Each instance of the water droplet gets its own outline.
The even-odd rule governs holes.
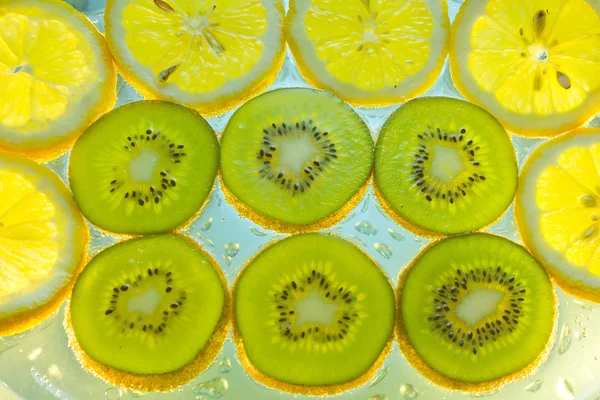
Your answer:
[[[377,230],[375,226],[369,222],[367,221],[361,221],[355,224],[355,229],[359,232],[366,235],[371,236],[373,236],[377,234]]]
[[[212,217],[209,217],[204,223],[201,227],[201,231],[206,231],[210,229],[212,225],[213,219]]]
[[[223,258],[225,262],[228,267],[231,266],[232,260],[232,258],[231,257],[227,255],[223,255]]]
[[[403,398],[408,399],[415,399],[418,397],[418,393],[416,389],[410,384],[403,384],[400,388],[400,393]]]
[[[28,355],[28,359],[31,361],[33,361],[37,359],[42,352],[43,351],[41,347],[35,349]]]
[[[588,311],[594,311],[594,308],[586,302],[578,300],[573,300],[573,302],[579,306],[581,308]]]
[[[386,376],[388,373],[390,369],[390,366],[386,366],[386,367],[382,369],[380,373],[374,378],[368,386],[370,388],[376,385],[382,381]]]
[[[105,391],[105,399],[108,400],[116,400],[121,399],[122,395],[122,393],[121,389],[115,387],[111,387]]]
[[[196,232],[196,236],[201,240],[208,246],[211,248],[215,248],[214,244],[211,240],[206,237],[200,235],[200,234]]]
[[[382,216],[384,216],[386,219],[391,221],[392,220],[390,216],[388,215],[387,214],[380,205],[376,202],[375,201],[375,206]]]
[[[220,398],[227,392],[228,388],[228,381],[224,378],[221,377],[202,383],[196,385],[193,389],[192,393],[197,396],[205,395],[212,399],[216,399]]]
[[[404,241],[405,239],[405,237],[396,231],[390,228],[387,229],[389,230],[387,230],[390,236],[394,239],[398,241]]]
[[[561,329],[558,350],[559,350],[559,354],[562,354],[566,352],[569,348],[570,347],[572,338],[570,329],[568,325],[564,323]]]
[[[363,204],[361,210],[362,213],[366,212],[368,210],[370,201],[370,196],[366,196],[363,202]]]
[[[224,245],[225,253],[230,257],[234,257],[238,252],[240,248],[240,245],[236,242],[232,242]]]
[[[361,246],[366,247],[367,247],[367,243],[361,238],[357,236],[352,234],[351,234],[346,235],[350,238],[351,238],[360,244]]]
[[[562,377],[558,379],[556,390],[559,399],[564,400],[573,400],[575,399],[574,395],[574,391],[572,386],[571,383],[564,378],[562,378]]]
[[[543,382],[541,381],[543,380],[537,380],[529,384],[525,387],[525,390],[529,392],[537,392],[540,388]]]
[[[265,236],[268,234],[260,230],[255,227],[251,226],[250,229],[253,234],[260,237]]]
[[[224,356],[219,365],[219,371],[222,373],[227,373],[231,371],[231,363],[230,359],[226,356]]]
[[[48,368],[48,375],[56,378],[61,379],[63,378],[63,374],[60,368],[57,364],[51,364]]]
[[[374,247],[384,258],[389,259],[391,258],[393,254],[392,250],[388,245],[381,243],[376,243],[375,242]]]
[[[383,394],[380,394],[373,396],[368,399],[370,400],[389,400],[389,397],[387,395]]]

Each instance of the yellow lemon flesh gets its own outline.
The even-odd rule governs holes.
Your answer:
[[[293,52],[300,71],[313,85],[333,92],[343,99],[356,105],[375,106],[401,102],[424,92],[431,86],[439,74],[446,56],[449,32],[449,25],[446,0],[315,0],[297,1],[291,0],[286,26],[288,43]]]
[[[10,335],[29,328],[48,316],[56,310],[66,295],[86,257],[88,234],[87,228],[65,184],[50,170],[18,155],[0,154],[0,336]]]
[[[600,302],[600,129],[583,129],[569,133],[542,145],[536,149],[526,163],[521,174],[519,189],[517,193],[515,213],[523,241],[546,266],[564,289],[583,298]]]
[[[114,106],[116,99],[115,91],[116,75],[109,50],[100,33],[83,15],[60,0],[23,0],[0,3],[0,150],[18,153],[37,159],[50,159],[65,151],[91,122]]]
[[[509,131],[526,136],[551,136],[571,130],[583,124],[600,110],[600,3],[596,1],[578,0],[467,0],[462,7],[453,26],[450,54],[452,78],[460,92],[468,99],[485,107],[501,121]]]
[[[121,73],[143,94],[148,98],[167,100],[184,104],[196,109],[204,115],[218,114],[241,103],[261,91],[273,81],[283,61],[283,6],[279,0],[108,0],[105,18],[107,40]]]

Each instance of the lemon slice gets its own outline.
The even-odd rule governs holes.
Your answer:
[[[542,145],[536,149],[527,161],[522,171],[516,199],[515,215],[523,241],[538,259],[542,261],[561,286],[568,292],[589,300],[600,302],[600,129],[581,129],[561,136]]]
[[[600,110],[600,2],[584,0],[467,0],[461,8],[452,29],[450,60],[452,78],[460,92],[469,100],[484,106],[502,122],[507,129],[517,134],[527,136],[551,136],[571,130],[583,124]]]
[[[67,187],[52,171],[20,156],[0,152],[0,336],[10,335],[27,329],[54,313],[68,293],[78,272],[86,258],[88,231]]]
[[[0,2],[0,150],[18,153],[40,160],[48,160],[67,150],[82,132],[99,116],[113,107],[116,100],[115,88],[116,74],[110,53],[102,36],[84,16],[67,4],[57,0],[21,0]]]
[[[444,0],[292,0],[286,22],[288,43],[294,55],[301,73],[314,86],[331,91],[343,99],[355,105],[374,106],[387,105],[400,102],[421,94],[431,86],[441,71],[447,52],[449,25],[447,4]]]
[[[147,98],[167,100],[184,104],[195,109],[205,116],[220,114],[259,93],[272,83],[283,62],[284,50],[283,25],[283,5],[279,0],[107,0],[105,19],[107,40],[122,75]]]

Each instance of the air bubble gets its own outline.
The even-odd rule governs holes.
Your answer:
[[[220,362],[219,367],[220,374],[221,373],[227,373],[231,371],[231,367],[232,367],[230,359],[226,356],[224,356]]]
[[[389,259],[391,258],[393,254],[392,249],[388,245],[381,243],[376,243],[375,242],[374,247],[384,258]]]
[[[377,234],[377,229],[374,225],[367,221],[361,221],[355,224],[355,229],[359,232],[368,236],[373,236]]]
[[[373,396],[368,399],[370,400],[389,400],[389,397],[387,395],[383,394],[380,394]]]
[[[236,256],[237,255],[240,248],[240,245],[236,242],[232,242],[224,245],[225,252],[227,256],[232,257]]]
[[[231,257],[227,255],[223,255],[223,259],[228,267],[231,266],[232,260],[232,258]]]
[[[218,399],[222,397],[227,391],[229,386],[228,381],[224,378],[220,377],[209,381],[195,385],[193,389],[192,393],[197,396],[207,396],[211,399]]]
[[[386,376],[388,373],[390,369],[390,366],[386,366],[386,367],[382,369],[380,373],[374,378],[368,386],[370,388],[376,385],[382,381]]]
[[[540,389],[543,382],[541,380],[537,380],[529,384],[525,387],[525,390],[529,392],[536,392]]]
[[[416,389],[410,384],[403,384],[400,388],[400,394],[403,398],[408,399],[415,399],[418,397],[418,393]]]
[[[570,329],[568,325],[564,323],[561,329],[558,350],[559,350],[559,354],[562,354],[566,352],[569,348],[571,344],[572,338]]]

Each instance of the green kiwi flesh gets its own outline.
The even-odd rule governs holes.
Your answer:
[[[552,283],[543,268],[524,248],[502,237],[476,233],[445,239],[431,246],[418,256],[399,284],[400,314],[399,318],[400,336],[406,335],[419,356],[433,370],[454,381],[477,383],[493,381],[518,372],[533,364],[545,350],[553,334],[556,315],[556,300]]]
[[[426,97],[410,101],[398,109],[384,124],[376,146],[374,181],[379,192],[395,214],[419,231],[447,234],[454,234],[476,230],[492,223],[508,208],[516,192],[518,176],[516,156],[509,137],[500,123],[489,113],[476,105],[455,99],[440,97]]]
[[[236,342],[241,343],[251,365],[264,375],[281,383],[275,387],[288,391],[296,391],[285,385],[323,386],[342,385],[357,379],[367,372],[379,358],[389,341],[393,330],[395,308],[394,293],[384,273],[371,259],[354,246],[335,236],[319,234],[302,234],[285,239],[270,246],[248,264],[237,281],[235,291],[235,317],[239,334]]]
[[[217,138],[208,123],[197,112],[172,103],[155,101],[142,101],[125,105],[110,112],[97,121],[79,138],[71,152],[69,174],[71,186],[76,201],[85,217],[96,226],[115,233],[134,234],[163,233],[173,230],[191,219],[203,205],[212,190],[218,169],[219,149]]]
[[[256,212],[271,219],[296,226],[317,223],[339,210],[364,186],[371,172],[373,157],[373,141],[368,128],[358,115],[345,103],[327,92],[298,88],[292,89],[281,89],[266,93],[248,102],[236,111],[226,127],[221,140],[222,147],[221,170],[223,182],[236,198]]]
[[[118,370],[136,374],[162,374],[180,369],[195,358],[211,338],[222,316],[226,295],[220,276],[206,256],[186,239],[180,236],[169,234],[145,237],[122,242],[106,249],[93,258],[78,278],[74,287],[70,304],[71,322],[75,336],[82,350],[93,360]]]

